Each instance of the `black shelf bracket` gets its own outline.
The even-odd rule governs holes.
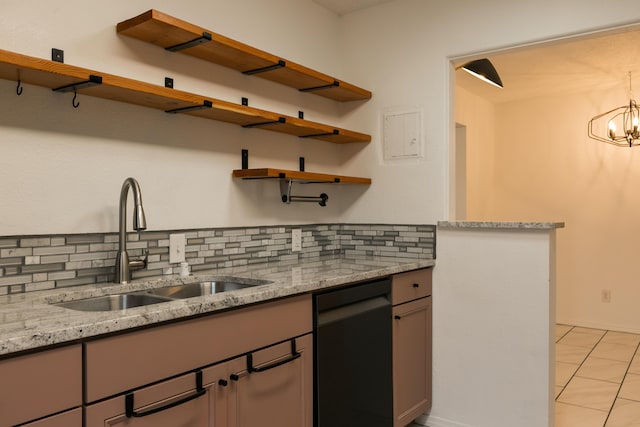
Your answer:
[[[241,165],[243,170],[244,170],[248,169],[249,153],[248,149],[242,149],[241,152]]]
[[[190,41],[174,45],[174,46],[167,47],[164,49],[172,52],[175,52],[190,48],[198,45],[212,41],[212,35],[207,32],[203,32],[202,36],[198,38],[194,39]]]
[[[324,85],[314,87],[299,89],[299,91],[304,92],[310,92],[322,90],[340,86],[340,85],[339,81],[335,80],[332,84]]]
[[[305,135],[299,136],[299,138],[312,138],[326,136],[339,135],[340,133],[338,129],[334,129],[332,132],[328,132],[315,134]]]
[[[213,105],[211,101],[205,100],[204,100],[202,105],[198,105],[187,107],[178,108],[170,110],[167,110],[164,112],[172,114],[191,112],[189,111],[194,111],[202,109],[212,108]]]
[[[80,82],[74,83],[60,87],[51,89],[54,91],[63,93],[75,91],[89,87],[98,85],[102,84],[102,77],[95,75],[90,75],[88,80]]]
[[[271,121],[256,123],[244,125],[241,127],[246,128],[252,128],[257,127],[266,126],[274,124],[282,124],[286,123],[286,119],[285,117],[281,117],[276,121]]]
[[[166,88],[170,88],[173,89],[174,87],[174,82],[173,78],[167,77],[165,77],[164,81],[164,85]]]
[[[245,71],[241,72],[246,75],[252,75],[261,73],[275,70],[277,69],[286,67],[286,62],[283,60],[279,60],[277,64],[272,65],[255,69]]]
[[[57,62],[64,63],[64,51],[61,49],[52,48],[51,51],[51,60]]]

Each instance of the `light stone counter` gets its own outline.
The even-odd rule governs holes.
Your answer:
[[[9,354],[92,337],[104,334],[158,323],[298,294],[306,293],[343,284],[376,278],[435,265],[434,260],[384,257],[357,257],[335,256],[299,262],[280,262],[237,267],[200,272],[187,278],[170,276],[154,279],[137,280],[125,285],[110,283],[5,296],[0,297],[0,356]],[[273,283],[206,296],[172,301],[119,311],[99,312],[83,312],[55,306],[50,304],[59,302],[117,293],[137,291],[186,283],[219,280],[226,277],[237,277],[268,280]]]
[[[439,221],[437,225],[438,228],[451,229],[507,229],[512,230],[516,229],[527,230],[545,230],[563,228],[565,223],[561,222],[533,222],[511,221]]]

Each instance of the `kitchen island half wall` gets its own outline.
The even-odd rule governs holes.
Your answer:
[[[562,222],[438,222],[438,262],[433,281],[434,310],[433,365],[433,406],[429,415],[420,420],[433,427],[457,426],[532,427],[552,426],[554,418],[554,339],[555,309],[555,251],[556,229],[564,227]]]

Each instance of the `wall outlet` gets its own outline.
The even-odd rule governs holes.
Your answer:
[[[180,263],[185,261],[185,256],[186,238],[185,234],[171,234],[169,241],[169,263],[174,264]]]
[[[601,301],[604,303],[610,303],[611,301],[611,290],[605,289],[604,288],[601,292]]]
[[[302,247],[302,238],[301,229],[292,229],[292,235],[291,233],[292,241],[292,252],[294,252],[301,251]]]

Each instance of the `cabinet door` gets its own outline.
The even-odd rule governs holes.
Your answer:
[[[112,398],[105,401],[87,406],[86,411],[86,427],[210,427],[210,421],[212,417],[209,399],[210,395],[210,389],[204,386],[200,387],[197,379],[201,372],[196,372]]]
[[[231,375],[229,401],[228,425],[234,427],[263,427],[267,425],[282,427],[311,427],[313,406],[312,401],[312,361],[312,335],[308,334],[302,337],[263,349],[233,360],[229,362]]]
[[[209,427],[224,427],[228,426],[227,404],[230,386],[229,375],[229,363],[222,363],[203,369],[204,385],[208,390],[209,416]]]
[[[432,341],[431,335],[432,317],[431,296],[393,307],[393,320],[394,396],[394,427],[404,427],[431,407],[431,363]]]

